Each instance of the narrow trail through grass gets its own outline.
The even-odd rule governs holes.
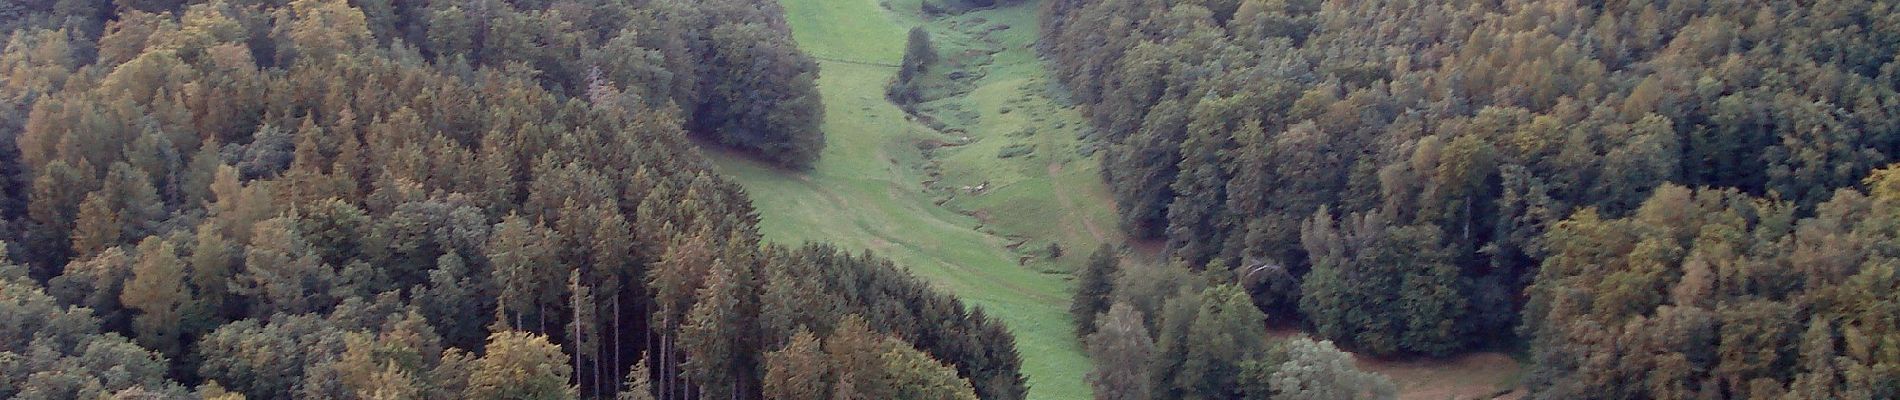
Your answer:
[[[762,215],[761,230],[769,240],[790,244],[817,241],[880,254],[1004,321],[1015,336],[1029,382],[1031,399],[1079,399],[1091,397],[1083,376],[1092,367],[1075,339],[1067,308],[1073,287],[1068,274],[1099,243],[1121,241],[1113,228],[1113,208],[1100,181],[1095,157],[1080,154],[1080,115],[1043,94],[1050,81],[1029,45],[1036,35],[1035,3],[934,19],[922,18],[918,0],[781,0],[800,47],[819,60],[822,69],[818,84],[827,112],[824,124],[829,145],[812,171],[790,172],[717,150],[707,149],[721,173],[744,185]],[[946,59],[982,54],[981,63],[968,64],[967,92],[925,105],[967,117],[947,126],[924,125],[883,97],[903,53],[907,30],[920,25],[934,34]],[[1014,144],[1036,146],[1035,155],[999,159],[999,148]],[[1075,255],[1052,258],[1042,252],[1051,242]],[[973,194],[952,188],[985,184],[986,190]],[[947,142],[968,142],[961,146],[924,150]],[[1032,134],[1011,134],[1028,128]]]

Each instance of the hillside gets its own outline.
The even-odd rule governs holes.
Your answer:
[[[798,45],[820,61],[818,87],[825,100],[827,149],[810,172],[788,172],[734,153],[711,153],[718,171],[744,186],[761,214],[760,230],[767,240],[785,243],[824,241],[885,256],[1006,322],[1016,336],[1030,385],[1030,399],[1085,399],[1089,392],[1081,376],[1091,368],[1073,336],[1067,309],[1072,285],[1066,274],[1100,243],[1121,241],[1097,168],[1096,158],[1078,155],[1080,115],[1048,99],[1049,82],[1029,45],[1036,33],[1033,5],[978,11],[934,22],[919,18],[917,1],[892,1],[888,10],[872,0],[783,0]],[[933,102],[932,107],[962,109],[967,119],[938,130],[916,120],[882,96],[903,54],[905,30],[923,24],[937,36],[944,55],[972,50],[986,54],[984,65],[970,64],[986,76],[972,81],[970,94]],[[1032,156],[999,159],[999,148],[1030,142],[1038,148]],[[1045,251],[1052,240],[1072,255],[1050,260]],[[961,143],[966,135],[972,144],[939,148],[927,157],[925,149],[947,143]],[[1009,135],[1024,129],[1039,129],[1028,135]]]

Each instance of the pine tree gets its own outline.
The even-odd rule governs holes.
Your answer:
[[[236,249],[221,235],[221,229],[210,223],[196,227],[189,262],[190,269],[189,280],[192,288],[205,310],[214,316],[225,316],[236,259]]]
[[[883,378],[883,364],[879,357],[882,339],[870,330],[866,321],[860,316],[854,314],[844,318],[824,342],[824,348],[832,368],[832,376],[836,379],[831,398],[837,400],[861,400],[894,398],[894,394]]]
[[[727,398],[739,395],[739,380],[744,376],[738,372],[742,349],[737,338],[746,334],[737,319],[739,313],[741,289],[731,268],[722,261],[716,261],[697,297],[697,301],[687,315],[686,324],[680,328],[680,346],[687,356],[686,370],[688,378],[701,383],[702,393],[711,398]]]
[[[337,300],[330,289],[339,282],[334,267],[322,264],[320,258],[296,232],[293,215],[269,219],[255,224],[251,236],[255,243],[244,251],[245,269],[238,278],[240,293],[253,299],[252,316],[261,318],[280,312],[292,314],[325,311]]]
[[[908,32],[906,50],[903,57],[903,72],[914,74],[920,74],[926,72],[930,65],[934,64],[939,57],[932,42],[929,32],[920,27],[915,27]]]
[[[654,365],[658,373],[658,397],[672,398],[679,373],[678,349],[679,328],[685,321],[692,304],[695,292],[701,285],[709,268],[714,263],[712,251],[704,236],[696,235],[674,239],[648,274],[646,284],[653,297],[655,310],[649,314],[651,330],[659,334],[657,350],[650,355],[656,359]]]
[[[638,361],[628,373],[622,389],[616,396],[616,400],[654,400],[652,384],[650,380],[650,371],[644,354],[642,354]]]
[[[793,400],[826,400],[830,398],[830,366],[817,338],[811,332],[801,329],[781,348],[765,355],[765,376],[762,395],[766,398]]]
[[[84,255],[96,254],[104,249],[118,244],[124,226],[121,222],[117,211],[112,208],[111,201],[101,191],[87,195],[83,201],[79,203],[77,218],[74,219],[71,242],[73,254]]]
[[[1075,329],[1078,336],[1086,336],[1096,331],[1096,317],[1109,309],[1115,287],[1114,282],[1119,270],[1119,258],[1111,246],[1103,243],[1090,257],[1079,273],[1077,281],[1077,289],[1069,309],[1071,315],[1076,321]]]
[[[600,326],[598,305],[594,293],[594,287],[583,285],[580,270],[571,270],[568,282],[570,319],[566,330],[573,355],[573,366],[576,370],[577,380],[593,379],[582,383],[586,386],[584,393],[591,393],[601,390],[599,359],[600,343]]]
[[[1157,324],[1157,344],[1156,361],[1151,374],[1153,382],[1150,386],[1154,393],[1151,398],[1163,399],[1182,398],[1192,393],[1184,389],[1193,386],[1184,370],[1189,358],[1193,342],[1190,337],[1191,328],[1195,323],[1203,302],[1201,292],[1182,287],[1162,305]]]
[[[28,258],[23,260],[36,267],[40,273],[35,276],[42,278],[57,274],[47,270],[52,266],[66,263],[72,255],[76,237],[82,236],[90,238],[104,235],[91,233],[75,235],[73,230],[84,203],[95,196],[88,194],[96,184],[92,175],[87,173],[92,167],[83,163],[75,167],[62,160],[55,160],[40,168],[39,175],[33,179],[28,197],[27,212],[33,228],[27,235],[23,244],[29,246]],[[93,210],[88,220],[103,219],[105,208],[104,200],[91,200]],[[92,239],[88,239],[85,246],[93,248]],[[86,229],[104,229],[90,226]]]
[[[133,265],[133,276],[120,295],[120,301],[128,307],[141,312],[132,320],[137,341],[143,345],[171,356],[180,356],[182,330],[188,326],[184,321],[193,313],[194,303],[190,292],[185,285],[184,263],[176,256],[171,244],[157,237],[147,237],[137,247],[138,259]]]
[[[520,215],[510,215],[497,225],[488,243],[488,257],[492,266],[492,280],[499,290],[498,311],[511,328],[522,329],[532,326],[545,332],[548,307],[557,305],[561,281],[549,272],[562,270],[555,252],[558,243],[548,229],[539,223],[531,224]],[[534,318],[531,326],[529,319],[530,315]]]
[[[147,172],[136,168],[124,162],[115,162],[110,167],[99,193],[104,194],[117,216],[125,237],[143,237],[154,233],[155,226],[165,215],[164,205]]]
[[[485,348],[486,354],[476,360],[469,377],[469,386],[464,396],[471,399],[528,399],[541,400],[574,399],[578,397],[576,388],[568,384],[572,373],[565,354],[544,336],[514,331],[492,333]]]
[[[887,94],[894,103],[907,108],[924,100],[920,81],[928,72],[931,66],[937,61],[938,55],[931,41],[929,33],[921,27],[914,27],[908,34],[906,49],[895,80],[891,83]]]
[[[1200,309],[1187,333],[1186,355],[1176,387],[1194,397],[1212,399],[1238,398],[1242,395],[1240,382],[1242,363],[1258,355],[1261,344],[1266,343],[1265,317],[1237,285],[1213,286],[1202,293]]]
[[[473,277],[464,259],[453,251],[438,258],[434,269],[430,270],[428,283],[410,290],[414,297],[412,301],[444,337],[447,342],[459,346],[475,346],[483,339],[483,317],[470,317],[470,310],[484,310],[495,305],[492,300],[478,295],[489,283],[485,281],[479,282]]]
[[[887,376],[882,380],[891,386],[894,399],[938,400],[974,400],[978,399],[968,380],[958,376],[956,369],[940,362],[900,340],[888,338],[885,342],[886,350],[879,356],[883,365],[880,372]]]

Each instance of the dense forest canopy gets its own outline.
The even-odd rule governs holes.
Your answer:
[[[1026,390],[1012,336],[998,321],[919,281],[882,258],[817,244],[795,247],[761,244],[752,207],[740,187],[716,176],[688,140],[689,132],[796,168],[812,163],[822,147],[815,64],[795,47],[776,2],[745,0],[387,1],[383,0],[50,0],[0,3],[0,186],[0,359],[0,397],[33,399],[114,398],[953,398],[1020,399]]]
[[[1439,355],[1528,341],[1536,363],[1528,383],[1535,398],[1884,398],[1900,395],[1893,272],[1892,164],[1900,160],[1900,6],[1888,1],[1591,1],[1053,0],[1044,2],[1040,47],[1109,148],[1102,168],[1131,235],[1165,241],[1171,259],[1194,270],[1228,270],[1277,321],[1296,321],[1353,350],[1376,355]],[[1098,313],[1120,298],[1151,319],[1184,296],[1147,279],[1111,281],[1087,302]]]

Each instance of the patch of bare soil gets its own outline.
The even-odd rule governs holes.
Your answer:
[[[1518,362],[1505,354],[1493,352],[1479,352],[1439,359],[1424,359],[1397,361],[1381,360],[1369,357],[1355,357],[1361,369],[1386,375],[1399,387],[1399,400],[1479,399],[1521,399],[1524,394],[1515,381],[1521,367]]]
[[[1356,364],[1360,369],[1385,375],[1398,387],[1398,400],[1516,400],[1526,395],[1516,382],[1522,366],[1507,354],[1495,352],[1477,352],[1442,358],[1427,358],[1391,360],[1355,355]],[[1307,335],[1291,327],[1275,326],[1269,328],[1269,336],[1278,339],[1288,339]]]

